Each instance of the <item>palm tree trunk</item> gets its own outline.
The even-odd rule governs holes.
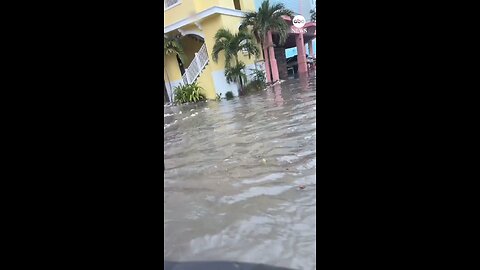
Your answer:
[[[239,76],[239,80],[240,86],[239,91],[239,95],[243,95],[243,91],[242,82],[241,76]],[[237,67],[238,65],[238,55],[234,55],[235,60]]]
[[[264,47],[263,46],[263,42],[260,42],[261,46],[262,55],[264,60],[265,60],[265,54],[263,49]]]
[[[243,96],[243,84],[241,76],[239,76],[240,87],[240,91],[242,94]]]
[[[164,67],[167,77],[167,80],[169,84],[170,89],[172,93],[173,96],[173,92],[171,84],[169,77],[168,72],[165,66]],[[170,97],[169,95],[169,102],[172,102],[173,97]],[[168,90],[167,93],[168,95]]]

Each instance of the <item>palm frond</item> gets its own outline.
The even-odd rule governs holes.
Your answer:
[[[242,79],[244,83],[247,79],[246,75],[243,71],[245,68],[245,64],[242,62],[240,62],[235,65],[231,67],[225,69],[225,73],[224,74],[228,83],[235,82],[235,83],[239,83],[241,78]]]
[[[216,32],[215,37],[214,35],[215,40],[227,39],[227,40],[232,38],[233,36],[233,35],[230,30],[223,28],[221,29],[220,29]]]
[[[216,40],[216,41],[213,47],[212,52],[212,57],[213,61],[218,62],[219,53],[224,50],[225,50],[226,46],[225,41],[221,40]]]
[[[178,39],[172,38],[169,39],[164,37],[164,54],[168,56],[169,55],[177,55],[183,63],[186,63],[186,56],[181,43]]]
[[[246,13],[241,24],[244,27],[241,29],[247,29],[246,26],[250,26],[250,29],[255,38],[257,42],[265,44],[266,35],[270,30],[274,31],[279,32],[280,36],[280,43],[284,44],[288,33],[288,26],[282,17],[282,16],[286,16],[293,17],[293,12],[285,7],[284,3],[276,3],[271,5],[269,1],[266,0],[262,2],[259,8],[256,12],[252,12]]]
[[[249,54],[249,58],[252,54],[258,55],[258,48],[253,48],[254,46],[249,44],[254,42],[255,38],[252,34],[244,30],[240,30],[238,33],[233,34],[230,30],[226,29],[219,29],[215,35],[215,43],[212,52],[212,57],[213,61],[218,62],[219,56],[222,51],[225,56],[225,65],[228,69],[234,65],[238,64],[238,54],[240,50],[246,49]],[[235,61],[233,64],[233,59]]]
[[[287,23],[283,20],[274,20],[276,21],[272,21],[269,27],[269,29],[274,31],[278,33],[279,37],[279,43],[283,45],[285,43],[288,36],[288,27]]]

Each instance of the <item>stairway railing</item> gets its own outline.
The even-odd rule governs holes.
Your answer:
[[[186,84],[190,84],[194,82],[198,77],[203,69],[207,64],[209,60],[207,51],[206,44],[203,44],[199,51],[196,53],[194,58],[182,76],[183,82]]]

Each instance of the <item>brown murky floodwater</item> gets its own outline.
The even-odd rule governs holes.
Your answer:
[[[164,174],[164,260],[179,262],[202,261],[232,261],[264,264],[295,269],[316,269],[316,86],[315,77],[291,79],[274,88],[247,96],[218,102],[211,101],[181,106],[165,107],[164,112],[165,127],[164,148],[166,170]]]

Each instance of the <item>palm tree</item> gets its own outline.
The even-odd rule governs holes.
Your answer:
[[[246,82],[247,78],[245,73],[243,71],[244,67],[245,69],[245,65],[244,63],[240,61],[240,62],[235,65],[236,66],[229,67],[225,69],[225,76],[228,83],[232,82],[239,83],[241,87],[241,93],[243,90],[243,82]]]
[[[212,52],[212,59],[217,63],[220,52],[223,52],[225,56],[225,75],[227,78],[227,82],[238,82],[240,85],[240,93],[243,93],[243,84],[246,80],[246,77],[242,70],[246,67],[243,62],[239,61],[238,54],[241,51],[247,51],[249,58],[253,55],[258,55],[260,52],[258,48],[254,43],[254,37],[249,33],[245,31],[240,31],[234,35],[229,29],[219,29],[215,36],[215,43]]]
[[[185,54],[182,46],[180,42],[177,38],[165,38],[164,36],[164,53],[166,56],[171,55],[177,55],[181,62],[183,63],[187,62],[185,60]],[[164,64],[165,73],[166,71],[167,78],[170,88],[171,90],[172,88],[171,83],[169,77],[168,72],[165,65]],[[173,101],[170,99],[169,97],[169,101]]]
[[[266,49],[267,53],[269,53],[266,44],[267,36],[271,30],[279,33],[279,43],[284,44],[288,35],[288,25],[281,16],[286,16],[293,17],[293,12],[285,7],[282,2],[270,6],[269,0],[264,0],[257,12],[248,12],[245,14],[241,24],[241,29],[246,29],[250,26],[252,32],[256,39],[261,45],[262,49]]]
[[[310,10],[311,17],[311,21],[316,22],[316,9],[311,9],[313,10]]]

